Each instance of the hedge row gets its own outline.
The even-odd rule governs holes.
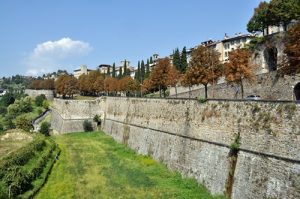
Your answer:
[[[51,158],[54,150],[56,149],[56,144],[52,141],[38,136],[38,138],[25,147],[22,148],[4,160],[0,167],[0,199],[9,197],[14,198],[23,193],[33,188],[32,182],[40,176],[48,162]]]

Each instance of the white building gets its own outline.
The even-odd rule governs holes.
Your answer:
[[[79,69],[74,70],[73,74],[74,76],[74,77],[78,79],[82,74],[86,74],[86,75],[91,71],[93,70],[89,69],[88,69],[86,65],[81,65]]]

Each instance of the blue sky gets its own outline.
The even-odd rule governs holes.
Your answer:
[[[232,35],[238,32],[246,33],[246,25],[253,11],[261,0],[156,0],[46,0],[0,0],[0,28],[1,32],[0,41],[0,76],[8,76],[17,74],[28,75],[33,75],[56,71],[58,69],[65,69],[71,72],[83,64],[93,69],[100,64],[118,64],[125,59],[131,61],[131,65],[136,66],[138,61],[150,57],[153,53],[157,53],[162,57],[171,54],[176,47],[183,48],[183,46],[192,47],[208,39],[218,40],[223,38],[225,33]]]

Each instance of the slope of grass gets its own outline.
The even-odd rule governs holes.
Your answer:
[[[61,198],[59,199],[68,198],[178,198],[182,199],[187,198],[201,198],[205,199],[216,198],[223,198],[221,197],[212,197],[208,191],[203,186],[199,186],[195,180],[181,178],[180,174],[170,171],[163,165],[146,156],[137,155],[131,150],[116,142],[111,138],[103,133],[94,132],[92,133],[77,133],[58,136],[55,139],[61,150],[61,154],[59,160],[54,166],[46,184],[35,197],[38,198]]]
[[[34,134],[31,141],[14,151],[2,158],[0,162],[0,199],[5,198],[9,198],[9,196],[12,198],[30,198],[34,193],[38,191],[43,184],[55,160],[55,156],[59,151],[54,141],[42,135]],[[14,133],[8,133],[9,135],[13,134],[16,138],[21,136]],[[14,142],[18,142],[17,138]]]

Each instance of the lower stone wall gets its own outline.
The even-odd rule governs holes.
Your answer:
[[[171,169],[177,170],[185,176],[196,178],[199,183],[203,183],[213,194],[221,194],[226,193],[235,199],[246,198],[300,198],[300,106],[292,103],[282,103],[247,101],[220,101],[212,100],[202,103],[195,100],[122,98],[104,97],[91,102],[85,101],[54,101],[53,128],[62,133],[81,130],[83,119],[91,119],[97,113],[101,115],[103,131],[119,142],[125,144],[139,153],[150,155],[155,159],[164,163]],[[233,145],[239,136],[240,144],[237,154]]]
[[[52,90],[39,90],[29,89],[25,89],[25,94],[26,94],[31,97],[34,98],[42,94],[44,94],[48,100],[53,100],[54,98],[54,91]]]

